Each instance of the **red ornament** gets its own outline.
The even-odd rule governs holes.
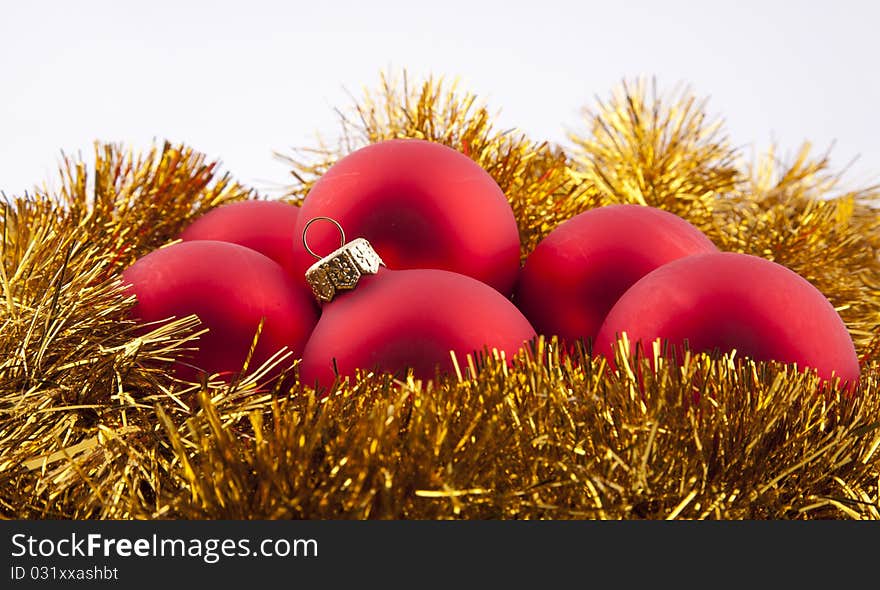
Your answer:
[[[214,240],[234,243],[257,251],[275,261],[293,276],[298,278],[301,274],[295,274],[293,258],[295,247],[301,247],[295,229],[299,213],[299,207],[280,201],[260,200],[248,200],[226,204],[212,210],[195,220],[180,236],[183,241],[204,240]]]
[[[690,257],[672,262],[648,274],[629,289],[613,307],[599,332],[594,350],[613,361],[613,342],[624,331],[631,343],[641,342],[649,350],[652,342],[658,338],[666,340],[679,351],[685,340],[691,350],[729,352],[735,348],[739,354],[757,360],[778,361],[816,369],[819,377],[830,380],[834,375],[851,384],[859,381],[860,367],[853,343],[845,325],[829,301],[809,282],[784,266],[758,257],[735,253],[717,253]]]
[[[504,194],[489,174],[468,157],[441,144],[420,140],[408,139],[383,141],[357,150],[332,166],[315,184],[303,202],[295,234],[300,237],[308,219],[325,216],[338,220],[350,235],[366,238],[382,256],[389,266],[396,269],[430,268],[448,270],[473,277],[509,296],[519,270],[519,234],[514,214]],[[325,252],[336,247],[337,235],[329,227],[316,227],[309,238],[315,249]],[[300,244],[296,249],[297,276],[301,276],[314,261]]]
[[[391,270],[379,267],[384,265],[366,240],[358,238],[321,260],[309,270],[308,277],[317,297],[325,302],[318,323],[306,345],[301,366],[301,380],[306,385],[324,388],[332,384],[336,376],[352,376],[357,369],[388,371],[403,377],[409,367],[416,378],[427,380],[434,378],[437,370],[448,371],[453,368],[450,351],[454,351],[459,359],[487,348],[496,348],[510,359],[536,333],[528,321],[508,299],[486,284],[461,274],[433,269]]]
[[[595,338],[608,312],[624,292],[644,275],[673,260],[695,254],[717,252],[717,248],[703,233],[683,219],[671,213],[651,207],[635,205],[613,205],[589,210],[562,223],[541,241],[527,260],[520,277],[514,301],[540,333],[548,336],[557,335],[570,342]]]
[[[308,297],[278,264],[258,252],[232,243],[206,240],[179,243],[154,251],[141,258],[123,272],[123,280],[138,300],[132,311],[133,317],[144,322],[154,322],[196,314],[209,332],[201,336],[195,344],[198,348],[194,358],[176,363],[175,372],[181,378],[193,380],[201,373],[236,373],[240,372],[261,320],[266,319],[250,365],[254,369],[285,347],[299,357],[317,319],[317,311]]]

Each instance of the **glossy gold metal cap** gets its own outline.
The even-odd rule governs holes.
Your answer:
[[[340,292],[354,289],[362,276],[376,274],[381,266],[386,265],[365,238],[357,238],[346,244],[344,231],[340,224],[331,218],[323,217],[315,217],[308,222],[303,231],[303,243],[307,251],[318,260],[305,272],[305,277],[318,301],[325,303],[331,301]],[[341,247],[324,257],[317,255],[307,244],[306,233],[310,225],[320,219],[335,224],[341,235]]]

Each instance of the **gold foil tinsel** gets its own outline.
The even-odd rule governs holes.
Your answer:
[[[659,94],[655,84],[641,79],[634,82],[623,82],[613,93],[610,101],[597,100],[597,108],[584,110],[587,126],[587,133],[571,133],[574,175],[597,187],[602,204],[631,203],[658,207],[682,216],[704,231],[711,230],[722,197],[734,189],[740,173],[736,166],[735,153],[723,128],[722,121],[707,114],[705,100],[699,100],[685,88],[667,98]]]
[[[695,355],[682,368],[663,366],[653,375],[646,360],[637,361],[647,378],[639,386],[633,378],[635,365],[609,376],[604,363],[580,356],[561,360],[553,343],[541,340],[511,369],[496,358],[489,358],[477,378],[451,376],[429,384],[366,376],[360,383],[323,403],[306,393],[273,400],[264,411],[252,412],[245,437],[225,425],[209,400],[203,397],[203,411],[182,429],[166,423],[175,449],[190,460],[188,468],[177,470],[178,482],[164,487],[169,518],[427,518],[431,519],[572,518],[804,519],[811,518],[878,518],[877,457],[880,434],[876,377],[869,380],[859,401],[814,395],[817,379],[789,368]]]
[[[169,377],[168,364],[198,342],[201,326],[195,316],[135,332],[118,274],[136,258],[173,240],[193,218],[227,201],[260,197],[217,172],[217,166],[185,146],[163,145],[140,157],[113,145],[97,145],[95,167],[65,158],[60,189],[11,198],[4,205],[0,314],[0,515],[22,518],[533,518],[880,519],[880,397],[878,389],[880,290],[877,189],[842,191],[826,157],[812,157],[806,148],[787,164],[772,154],[746,165],[729,145],[723,126],[687,91],[663,98],[644,81],[629,82],[588,112],[587,129],[565,148],[495,128],[488,110],[453,84],[431,78],[412,88],[404,75],[401,83],[384,77],[378,91],[368,93],[342,121],[341,141],[287,157],[296,181],[288,197],[296,203],[333,162],[361,145],[393,137],[417,137],[441,142],[467,154],[492,174],[509,198],[520,225],[524,256],[560,222],[590,207],[624,201],[666,208],[700,226],[721,249],[747,252],[778,261],[807,277],[835,304],[851,332],[863,362],[863,381],[854,395],[821,390],[815,376],[787,366],[727,356],[691,355],[679,366],[640,357],[621,342],[616,371],[584,352],[562,356],[551,335],[536,341],[510,365],[490,354],[483,360],[458,359],[458,372],[427,383],[366,372],[321,401],[296,381],[296,359],[278,359],[289,379],[268,392],[253,386],[257,367],[239,382],[180,383]]]

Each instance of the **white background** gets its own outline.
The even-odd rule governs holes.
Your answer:
[[[377,85],[380,70],[407,68],[412,78],[432,74],[459,78],[463,88],[475,92],[500,114],[502,126],[518,127],[536,138],[564,141],[567,130],[581,128],[580,110],[598,96],[604,98],[623,77],[656,76],[662,90],[685,82],[700,96],[710,96],[709,111],[723,116],[733,140],[746,157],[776,141],[784,154],[792,154],[803,140],[812,140],[820,152],[836,141],[832,162],[840,168],[858,156],[844,180],[850,187],[880,182],[880,66],[880,10],[874,1],[809,1],[685,2],[681,1],[565,2],[554,0],[487,2],[450,0],[265,2],[250,0],[207,2],[154,0],[135,2],[27,2],[0,0],[0,190],[11,196],[53,179],[61,152],[91,154],[93,140],[123,141],[141,150],[154,138],[185,142],[217,159],[241,181],[276,195],[287,180],[286,169],[271,153],[311,144],[316,131],[331,137],[338,129],[333,107],[351,104],[346,92]]]

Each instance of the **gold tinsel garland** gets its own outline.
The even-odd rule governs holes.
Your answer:
[[[807,146],[788,165],[777,162],[772,152],[750,166],[741,165],[719,122],[686,90],[665,98],[643,81],[623,85],[586,116],[586,127],[564,148],[496,128],[488,109],[453,84],[431,78],[412,88],[404,75],[402,82],[386,78],[343,117],[340,141],[285,157],[296,181],[287,198],[297,203],[331,163],[360,145],[393,137],[421,137],[460,149],[490,172],[508,196],[519,223],[524,258],[558,223],[590,207],[626,201],[668,209],[699,226],[721,249],[746,252],[781,262],[807,278],[833,302],[851,331],[863,364],[863,381],[855,396],[820,389],[816,376],[774,363],[755,363],[735,356],[692,355],[679,367],[640,357],[621,342],[616,371],[585,353],[561,357],[555,339],[539,339],[510,366],[490,356],[477,368],[472,358],[459,359],[459,372],[427,383],[365,373],[324,401],[296,383],[296,358],[280,358],[294,384],[268,391],[254,388],[256,369],[240,382],[177,383],[166,370],[177,354],[198,343],[199,321],[191,316],[142,334],[126,316],[132,301],[122,295],[118,273],[136,258],[172,240],[196,217],[223,202],[260,197],[217,173],[215,165],[185,146],[163,145],[139,157],[118,146],[98,144],[93,173],[81,162],[64,159],[62,190],[10,198],[3,208],[0,321],[0,514],[20,518],[833,518],[880,519],[880,401],[877,366],[880,356],[880,220],[873,206],[875,188],[842,193],[825,157],[812,157]]]

